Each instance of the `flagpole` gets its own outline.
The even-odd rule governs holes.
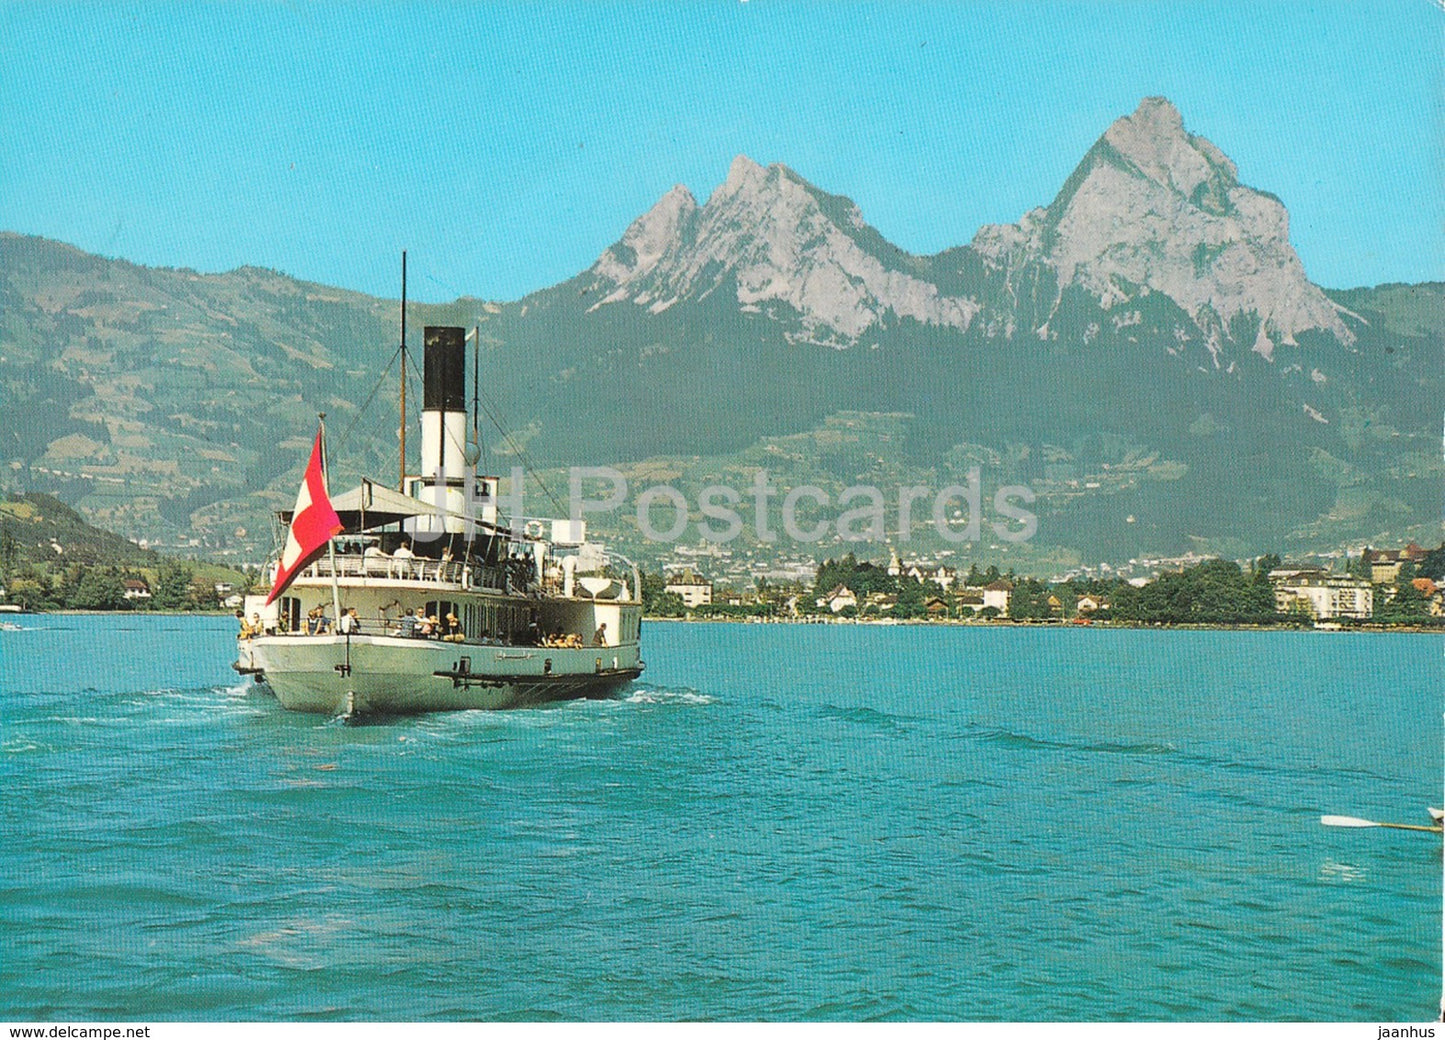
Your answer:
[[[333,632],[340,628],[341,614],[339,599],[339,588],[334,543],[334,535],[328,539],[328,552],[332,581],[333,605]],[[321,450],[321,464],[323,480],[329,497],[329,471],[325,440],[325,413],[319,413]]]

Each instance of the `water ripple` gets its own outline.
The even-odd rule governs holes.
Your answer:
[[[1411,819],[1432,796],[1441,768],[1436,709],[1441,676],[1416,641],[1169,632],[1065,633],[816,626],[648,626],[648,678],[610,698],[515,712],[465,712],[354,725],[284,711],[262,686],[235,681],[225,665],[234,645],[226,619],[129,619],[119,635],[102,620],[67,617],[60,629],[25,634],[41,650],[6,664],[0,794],[7,835],[0,852],[0,1019],[577,1020],[1251,1019],[1414,1020],[1430,1016],[1439,975],[1439,839],[1398,832],[1338,832],[1318,826],[1322,811]],[[1361,676],[1350,698],[1338,697],[1338,675]],[[115,660],[104,673],[78,663]]]

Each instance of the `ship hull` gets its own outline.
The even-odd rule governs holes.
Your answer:
[[[273,691],[282,705],[289,710],[331,715],[406,715],[440,711],[515,708],[568,699],[608,697],[640,675],[643,667],[636,645],[580,648],[513,647],[392,637],[296,636],[267,636],[241,643],[237,670],[253,675]]]

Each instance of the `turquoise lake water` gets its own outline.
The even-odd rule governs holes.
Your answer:
[[[0,1020],[529,1019],[1431,1020],[1441,994],[1441,839],[1430,834],[1321,828],[1322,812],[1421,823],[1442,785],[1442,640],[1426,635],[648,624],[645,678],[614,700],[499,713],[460,713],[359,725],[291,713],[231,672],[233,621],[215,618],[42,616],[0,639]]]

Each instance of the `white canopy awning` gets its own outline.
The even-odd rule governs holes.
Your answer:
[[[435,503],[413,498],[391,488],[364,479],[360,485],[332,497],[331,502],[347,533],[354,534],[397,523],[419,516],[446,516],[459,515],[438,507]],[[484,531],[500,531],[504,530],[474,518],[477,528]],[[279,513],[283,522],[290,524],[292,516],[291,510]]]

